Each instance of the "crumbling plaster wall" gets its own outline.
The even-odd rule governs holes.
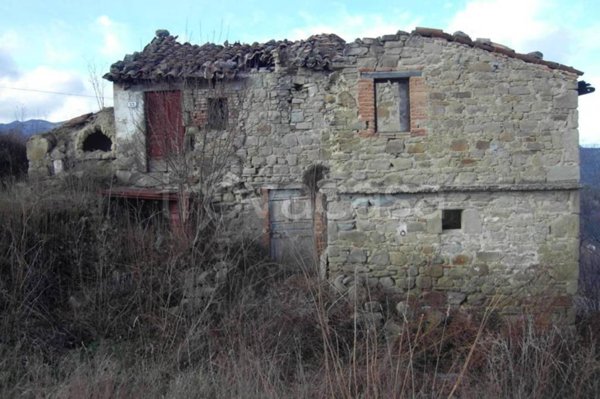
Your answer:
[[[126,184],[135,184],[135,182],[142,179],[147,170],[146,161],[146,127],[144,111],[144,91],[133,88],[126,88],[122,85],[118,84],[113,84],[113,93],[115,113],[115,122],[117,146],[117,158],[115,164],[117,178],[122,182]]]
[[[123,185],[179,189],[179,182],[192,191],[210,195],[217,203],[229,209],[229,217],[238,221],[244,233],[257,235],[264,234],[264,189],[303,188],[303,175],[311,165],[326,163],[328,156],[322,143],[328,138],[328,123],[325,119],[325,105],[329,74],[299,69],[280,68],[276,71],[256,71],[238,80],[221,82],[191,81],[172,84],[145,84],[126,87],[115,85],[115,107],[121,110],[115,114],[118,136],[117,176]],[[181,90],[183,95],[182,106],[186,153],[180,165],[182,171],[172,170],[167,173],[148,173],[145,146],[144,91]],[[212,129],[205,125],[207,98],[226,98],[228,105],[227,129]]]

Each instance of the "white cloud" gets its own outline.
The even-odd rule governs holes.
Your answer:
[[[19,76],[20,72],[14,58],[13,52],[18,49],[21,41],[20,36],[14,31],[4,31],[0,36],[0,78],[7,77],[15,78]]]
[[[452,33],[459,30],[465,32],[473,38],[489,38],[494,42],[509,46],[520,52],[530,52],[538,49],[528,47],[528,43],[536,41],[549,35],[556,30],[556,26],[542,16],[543,12],[549,1],[535,0],[475,0],[467,3],[464,8],[456,13],[449,24],[448,32]]]
[[[61,102],[60,106],[53,110],[48,115],[47,120],[52,121],[63,121],[71,119],[77,116],[85,114],[93,111],[97,111],[95,100],[91,98],[71,97],[67,97]]]
[[[9,52],[4,50],[0,48],[0,78],[5,77],[15,78],[19,76],[20,72],[13,57]]]
[[[60,20],[53,20],[44,27],[44,34],[40,34],[34,29],[0,31],[0,123],[10,122],[16,119],[28,119],[37,118],[58,121],[69,119],[88,112],[97,111],[98,107],[89,79],[90,72],[86,68],[86,58],[91,60],[98,59],[98,76],[108,69],[107,64],[124,55],[123,47],[128,31],[124,26],[114,22],[109,17],[99,17],[83,31],[73,25]],[[105,105],[112,105],[111,84],[102,81],[106,85]],[[85,36],[91,34],[92,40]],[[77,37],[73,32],[79,32]],[[89,65],[95,62],[87,61]]]
[[[597,87],[599,91],[579,98],[579,122],[580,144],[600,144],[600,131],[597,120],[597,113],[600,108],[600,58],[600,45],[597,38],[600,33],[600,24],[583,26],[578,13],[571,14],[569,6],[552,1],[534,0],[471,0],[453,16],[446,30],[451,33],[457,30],[463,31],[475,39],[479,37],[488,38],[495,42],[509,46],[519,52],[542,51],[545,59],[573,66],[587,73],[583,79]]]
[[[596,87],[596,92],[579,97],[579,129],[580,143],[583,145],[600,144],[600,126],[598,122],[598,110],[600,110],[600,75],[586,77],[586,81],[592,82],[592,85]]]
[[[45,66],[41,66],[24,74],[20,79],[13,82],[11,82],[23,89],[35,89],[53,91],[68,88],[68,90],[79,93],[83,90],[79,77],[72,73],[67,71],[54,69]]]
[[[98,31],[102,34],[102,45],[99,52],[104,56],[112,58],[122,57],[125,53],[125,46],[127,31],[125,26],[112,20],[107,15],[102,15],[96,19],[95,23]]]
[[[597,39],[600,35],[600,24],[596,22],[596,24],[588,26],[582,29],[579,34],[578,41],[574,44],[579,48],[591,51],[595,50],[596,51],[600,50],[600,41]]]
[[[86,77],[77,72],[55,69],[43,66],[21,74],[18,78],[0,77],[0,100],[0,123],[9,122],[16,119],[25,119],[40,118],[55,121],[60,121],[69,119],[87,112],[96,111],[98,107],[91,88]],[[104,97],[110,97],[112,92],[107,92]],[[107,101],[105,105],[110,105],[111,101]]]
[[[357,38],[372,37],[376,37],[387,34],[393,34],[400,30],[412,30],[415,26],[419,25],[420,19],[415,17],[407,12],[403,12],[390,10],[386,13],[376,14],[350,14],[343,7],[333,22],[327,22],[323,21],[318,17],[311,14],[305,13],[300,14],[305,21],[305,25],[301,27],[292,30],[289,39],[294,40],[305,39],[314,34],[325,33],[334,33],[341,37],[347,41],[352,41]]]
[[[71,51],[67,49],[68,47],[63,43],[59,46],[53,41],[46,41],[44,44],[44,60],[49,63],[54,64],[62,63],[65,64],[73,61],[77,56]]]
[[[580,61],[574,66],[585,71],[585,75],[581,78],[596,88],[596,92],[583,96],[579,96],[579,121],[580,143],[584,145],[600,145],[600,124],[598,120],[598,110],[600,110],[600,44],[596,38],[600,35],[600,23],[592,26],[586,27],[579,35],[581,40],[575,41],[572,62]]]
[[[21,44],[21,39],[18,33],[13,30],[3,32],[0,36],[0,48],[7,51],[11,51],[15,50],[19,48]]]

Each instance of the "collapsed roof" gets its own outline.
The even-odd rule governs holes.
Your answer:
[[[301,67],[317,71],[333,69],[334,63],[352,57],[345,54],[352,43],[348,44],[336,34],[324,34],[314,35],[305,40],[294,41],[282,40],[263,43],[243,44],[238,43],[230,44],[226,42],[222,45],[207,43],[203,45],[193,45],[189,43],[179,43],[176,36],[171,36],[167,30],[158,30],[154,39],[140,52],[136,52],[113,64],[104,78],[113,82],[132,82],[148,80],[154,81],[195,78],[204,79],[230,79],[245,71],[264,68],[273,69],[277,65]],[[451,35],[438,29],[417,28],[409,35],[439,38],[511,57],[520,59],[526,62],[544,65],[549,68],[562,70],[580,75],[584,73],[571,67],[544,60],[540,52],[525,54],[518,53],[508,47],[483,39],[473,40],[461,31]],[[382,42],[396,40],[408,33],[400,31],[394,35],[386,35],[376,39]],[[362,43],[359,38],[356,43]]]

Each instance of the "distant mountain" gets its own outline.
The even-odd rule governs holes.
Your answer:
[[[592,148],[580,147],[581,183],[584,185],[588,185],[598,187],[600,187],[600,148]]]
[[[21,122],[23,121],[14,121],[10,123],[6,124],[0,124],[0,134],[5,133],[12,132],[16,131],[28,136],[48,131],[56,127],[60,126],[62,122],[56,123],[51,122],[43,120],[34,119]]]
[[[581,183],[583,187],[580,193],[581,203],[580,202],[581,228],[581,235],[582,241],[593,243],[593,247],[585,247],[589,250],[600,251],[600,148],[588,148],[580,147]],[[582,273],[589,273],[591,269],[589,270],[581,268]],[[600,252],[594,252],[594,257],[600,255]],[[591,253],[582,253],[582,255],[589,256]],[[598,273],[597,269],[594,273]]]

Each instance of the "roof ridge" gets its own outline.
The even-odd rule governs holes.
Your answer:
[[[177,36],[173,36],[166,30],[158,30],[154,38],[141,51],[125,55],[124,59],[113,64],[104,78],[114,82],[120,81],[129,82],[140,80],[188,78],[214,79],[233,78],[245,70],[260,69],[274,70],[277,64],[281,63],[289,66],[306,68],[317,71],[332,70],[346,57],[351,60],[355,54],[349,54],[348,49],[357,44],[396,41],[410,34],[399,30],[396,34],[380,36],[376,39],[365,38],[356,40],[352,43],[347,43],[335,33],[322,33],[312,35],[306,39],[291,41],[286,39],[269,41],[261,44],[255,42],[251,44],[236,42],[231,46],[227,41],[222,44],[207,42],[203,44],[180,43]],[[554,62],[543,60],[543,55],[538,52],[521,54],[506,46],[484,39],[472,40],[465,32],[457,31],[452,35],[440,29],[416,27],[410,35],[440,39],[484,50],[520,60],[579,75],[584,73],[574,68]]]
[[[557,69],[576,74],[582,76],[583,72],[572,67],[555,62],[543,60],[540,56],[542,52],[536,51],[525,54],[517,52],[509,47],[492,41],[488,39],[476,39],[474,42],[468,35],[461,31],[458,31],[451,35],[440,29],[421,27],[416,27],[412,33],[424,37],[440,38],[452,42],[456,42],[470,46],[483,49],[495,53],[499,53],[509,57],[519,59],[529,63],[544,65],[552,69]]]

